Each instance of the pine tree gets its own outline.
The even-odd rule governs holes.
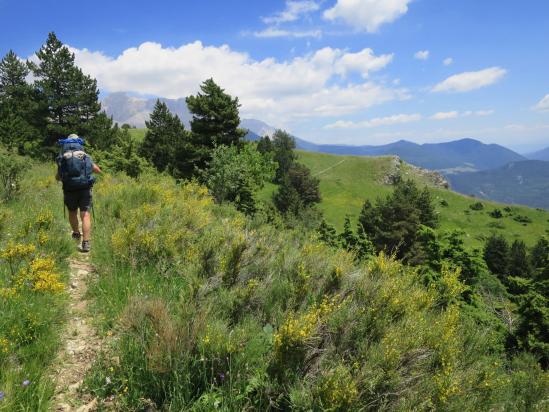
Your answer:
[[[269,153],[273,151],[273,144],[269,136],[264,136],[259,139],[259,140],[257,144],[257,149],[261,154]]]
[[[304,206],[300,196],[288,177],[286,177],[282,182],[279,187],[277,191],[273,195],[273,202],[275,206],[281,213],[286,214],[298,215],[303,210]]]
[[[202,83],[200,87],[201,91],[195,96],[191,96],[187,97],[186,102],[189,109],[193,116],[190,123],[193,139],[195,145],[202,146],[210,149],[218,145],[240,145],[246,133],[244,129],[239,128],[240,121],[239,112],[239,102],[237,97],[233,98],[215,83],[213,79],[208,79]]]
[[[507,275],[509,264],[509,246],[504,236],[492,234],[486,241],[484,248],[483,256],[487,266],[491,272],[502,280],[505,280],[505,276]]]
[[[295,141],[287,132],[278,129],[274,134],[272,143],[274,155],[274,159],[278,164],[278,168],[276,172],[275,181],[277,183],[281,183],[288,173],[289,169],[296,160],[297,156],[294,151],[296,146]]]
[[[465,247],[463,239],[464,232],[458,230],[454,230],[444,235],[444,243],[441,249],[441,255],[442,259],[448,262],[451,267],[460,268],[461,270],[461,277],[464,282],[469,285],[474,284],[485,270],[481,258],[476,255],[469,252]]]
[[[15,53],[11,49],[0,62],[0,142],[10,150],[16,150],[21,154],[36,154],[37,148],[41,145],[43,137],[42,132],[45,126],[46,116],[35,89],[25,81],[30,71],[25,64],[19,60]]]
[[[512,245],[509,252],[509,256],[508,271],[510,275],[525,278],[531,278],[531,270],[529,262],[525,243],[521,240],[515,240]]]
[[[432,198],[431,193],[427,187],[424,187],[417,198],[417,206],[420,212],[420,218],[421,224],[427,227],[434,228],[438,227],[438,216],[436,212]]]
[[[148,121],[146,121],[147,132],[140,149],[140,154],[161,172],[165,171],[177,177],[187,176],[191,174],[193,169],[194,159],[189,158],[193,151],[184,149],[189,144],[188,139],[188,135],[184,128],[184,126],[177,115],[173,115],[169,110],[166,104],[158,99]]]
[[[437,226],[437,217],[428,188],[420,191],[412,180],[399,180],[395,185],[393,193],[384,199],[378,199],[374,207],[368,199],[364,204],[358,220],[373,243],[378,252],[384,250],[390,253],[395,253],[398,258],[405,258],[410,256],[410,251],[414,249],[418,231],[421,225],[432,228]]]
[[[356,234],[352,230],[349,216],[345,217],[343,232],[339,236],[341,245],[348,251],[352,251],[356,248],[358,241]]]
[[[518,312],[520,318],[514,335],[520,349],[529,351],[535,354],[538,358],[543,368],[549,368],[549,306],[547,296],[540,292],[534,287],[521,297]]]
[[[298,193],[303,205],[306,207],[312,206],[312,205],[321,201],[319,185],[319,179],[315,177],[311,176],[310,170],[305,166],[299,163],[293,163],[288,172],[287,176],[291,184]]]
[[[317,230],[318,231],[320,240],[332,247],[335,247],[339,246],[337,233],[335,228],[327,223],[323,218]]]
[[[531,251],[530,258],[531,267],[537,279],[545,271],[549,272],[549,243],[546,238],[543,237],[538,240],[534,246]]]
[[[36,54],[39,60],[38,64],[31,64],[32,71],[37,78],[35,83],[45,101],[50,121],[47,128],[47,135],[46,144],[51,145],[59,138],[74,132],[85,137],[92,132],[92,121],[99,113],[101,108],[98,99],[98,92],[96,80],[84,74],[75,64],[75,57],[66,46],[65,47],[52,31],[48,36],[47,41]]]
[[[375,248],[372,242],[364,228],[359,221],[357,229],[357,233],[356,240],[357,238],[356,249],[358,259],[365,259],[375,254]]]

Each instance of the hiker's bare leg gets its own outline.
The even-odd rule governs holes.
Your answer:
[[[86,241],[90,240],[91,230],[91,215],[89,211],[85,211],[81,212],[82,227],[83,237],[83,241]]]
[[[80,233],[79,228],[78,213],[77,209],[73,211],[69,210],[69,221],[73,232],[76,233]]]

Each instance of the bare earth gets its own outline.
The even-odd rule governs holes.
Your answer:
[[[81,385],[86,373],[91,366],[101,346],[101,339],[96,333],[91,324],[91,319],[87,309],[87,303],[85,299],[88,277],[93,276],[94,268],[89,263],[89,255],[80,253],[70,261],[70,269],[69,292],[70,298],[68,320],[65,331],[62,337],[64,344],[53,367],[52,377],[56,382],[56,391],[52,403],[52,411],[68,411],[85,412],[97,410],[97,400],[82,392]]]

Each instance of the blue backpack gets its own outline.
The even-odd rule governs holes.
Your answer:
[[[56,160],[58,167],[58,173],[63,184],[63,191],[74,191],[87,189],[93,186],[95,179],[92,175],[93,171],[93,163],[91,157],[84,152],[84,141],[80,138],[68,138],[66,139],[60,139],[57,143],[61,146],[61,150]]]

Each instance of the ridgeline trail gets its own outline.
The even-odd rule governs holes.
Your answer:
[[[85,412],[97,410],[97,400],[82,392],[81,387],[86,373],[91,366],[101,346],[101,340],[91,324],[91,317],[87,309],[86,293],[87,289],[87,282],[94,273],[94,268],[89,262],[89,254],[79,253],[69,261],[70,268],[68,316],[66,328],[61,337],[63,344],[62,348],[53,366],[52,377],[56,383],[55,395],[52,401],[52,411],[70,411]]]
[[[325,169],[320,171],[315,174],[314,173],[314,177],[317,177],[326,172],[338,166],[347,160],[348,159],[342,159],[342,160]]]

